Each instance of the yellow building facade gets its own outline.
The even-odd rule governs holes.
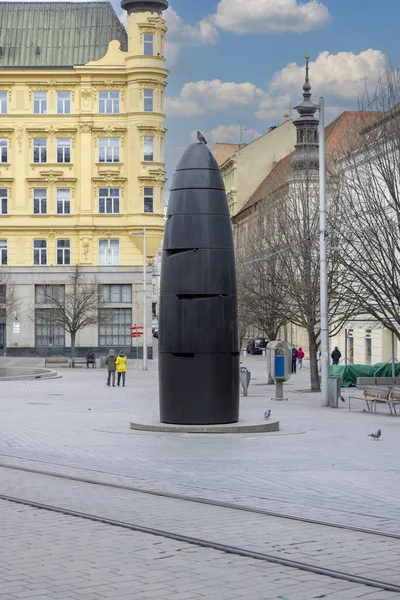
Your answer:
[[[132,2],[122,3],[128,12],[128,35],[119,22],[113,24],[119,39],[103,39],[104,54],[97,59],[102,46],[93,48],[96,59],[82,64],[40,64],[40,57],[49,49],[33,40],[32,50],[40,65],[0,65],[0,248],[3,271],[8,273],[18,297],[18,304],[12,318],[19,326],[12,323],[2,324],[0,343],[9,354],[37,354],[58,353],[69,346],[68,336],[48,320],[40,301],[43,285],[67,285],[72,266],[79,265],[89,278],[95,276],[100,285],[110,286],[110,308],[116,311],[111,323],[101,323],[78,332],[77,344],[84,353],[87,349],[122,346],[132,355],[129,325],[142,322],[143,270],[143,230],[146,229],[147,257],[150,264],[159,247],[163,232],[165,171],[164,166],[164,98],[167,72],[163,55],[166,29],[161,13],[168,5],[167,0]],[[81,26],[82,14],[76,14],[74,3],[28,3],[46,16],[55,4],[63,6],[62,19],[71,11],[82,46],[91,35],[90,25]],[[118,19],[108,3],[98,2],[98,12],[104,12],[112,20]],[[151,279],[149,275],[148,331],[151,340]],[[86,3],[77,3],[83,11]]]

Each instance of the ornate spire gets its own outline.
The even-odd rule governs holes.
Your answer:
[[[307,169],[318,169],[319,164],[318,149],[318,119],[314,116],[318,109],[318,105],[311,101],[311,86],[309,78],[309,62],[310,56],[306,54],[306,70],[305,81],[303,87],[303,101],[295,107],[300,117],[293,122],[297,130],[297,136],[296,153],[292,159],[292,166],[294,170]]]

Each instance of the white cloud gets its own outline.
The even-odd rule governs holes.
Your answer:
[[[172,116],[192,117],[210,113],[233,113],[247,108],[250,112],[254,106],[259,119],[281,121],[285,113],[291,113],[292,108],[300,101],[305,74],[304,64],[290,63],[275,74],[265,91],[249,82],[223,82],[219,80],[191,82],[185,84],[178,95],[167,99],[167,115]],[[367,86],[373,89],[386,64],[385,54],[378,50],[369,49],[357,54],[350,52],[341,52],[335,55],[326,51],[319,54],[316,60],[310,63],[310,79],[315,103],[321,95],[325,97],[328,115],[336,116],[341,110],[357,108],[357,100]]]
[[[331,54],[327,51],[321,52],[315,61],[310,63],[310,80],[313,91],[319,95],[324,95],[331,99],[356,100],[366,83],[373,86],[377,82],[379,75],[386,63],[385,55],[379,50],[368,49],[358,54],[350,52],[340,52],[336,54]],[[291,92],[300,91],[304,81],[304,66],[290,63],[275,75],[268,89],[272,92]]]
[[[277,118],[281,121],[285,113],[291,114],[293,100],[297,99],[297,95],[292,97],[287,93],[275,96],[269,93],[265,93],[261,102],[260,101],[259,110],[255,113],[258,118],[267,120]]]
[[[206,44],[216,44],[219,40],[219,35],[215,27],[210,20],[206,18],[202,20],[195,26],[184,24],[180,16],[170,7],[165,11],[164,16],[167,23],[168,30],[167,39],[165,46],[165,53],[168,60],[171,64],[175,61],[180,51],[182,46],[200,46]]]
[[[257,100],[261,99],[263,95],[263,91],[253,84],[247,82],[243,83],[223,82],[219,80],[207,81],[202,81],[186,83],[181,90],[179,96],[167,98],[166,103],[166,111],[168,116],[182,116],[187,117],[203,115],[208,112],[234,112],[253,105]]]
[[[326,51],[320,53],[316,60],[310,63],[310,80],[315,103],[323,95],[327,104],[327,116],[336,116],[343,110],[356,107],[357,98],[363,93],[366,85],[373,89],[377,82],[380,72],[384,69],[386,62],[385,54],[378,50],[369,49],[357,54],[350,52],[341,52],[335,55]],[[292,107],[300,101],[305,74],[304,65],[290,63],[285,67],[275,74],[268,87],[268,91],[261,100],[256,116],[261,119],[268,119],[282,114],[288,110],[288,106]]]
[[[220,125],[208,132],[202,132],[207,140],[209,146],[211,146],[218,142],[223,143],[248,143],[263,135],[252,128],[248,128],[239,124],[235,124],[231,125]],[[193,131],[191,135],[191,142],[197,142],[197,131]]]
[[[313,29],[321,28],[329,23],[332,18],[327,7],[318,0],[309,0],[305,2],[299,2],[295,0],[220,0],[216,13],[211,17],[214,24],[222,29],[238,34],[260,34],[290,32],[303,33]]]

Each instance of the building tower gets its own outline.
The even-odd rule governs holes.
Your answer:
[[[163,236],[164,190],[165,179],[164,162],[164,141],[166,130],[164,126],[164,105],[167,71],[165,67],[164,46],[167,29],[161,15],[169,6],[168,0],[123,0],[120,5],[128,13],[128,49],[126,57],[127,95],[129,109],[127,117],[129,136],[128,160],[132,162],[128,167],[136,170],[138,165],[135,156],[139,147],[146,151],[147,144],[151,143],[150,154],[154,155],[150,165],[142,162],[139,172],[134,174],[140,181],[140,196],[146,198],[146,188],[154,190],[155,197],[149,203],[158,210],[147,210],[145,201],[144,212],[154,212],[153,222],[146,218],[146,227],[150,227],[147,239],[148,249],[147,256],[153,258],[159,247]],[[132,239],[141,251],[143,250],[143,238],[136,235]],[[137,219],[137,226],[139,230],[142,225]]]
[[[315,114],[318,109],[318,105],[311,101],[311,87],[309,79],[309,60],[310,56],[306,55],[306,73],[305,82],[303,86],[303,101],[294,108],[301,115],[297,119],[293,121],[297,131],[296,144],[296,153],[293,157],[291,162],[292,168],[296,171],[307,169],[318,170],[319,166],[318,135],[318,128],[319,122]]]

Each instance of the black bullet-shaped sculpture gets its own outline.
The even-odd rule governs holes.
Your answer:
[[[239,344],[237,314],[236,274],[232,230],[224,185],[217,162],[205,144],[195,143],[186,150],[177,168],[170,196],[164,238],[160,290],[159,347],[160,421],[166,423],[196,425],[232,423],[239,420]]]

